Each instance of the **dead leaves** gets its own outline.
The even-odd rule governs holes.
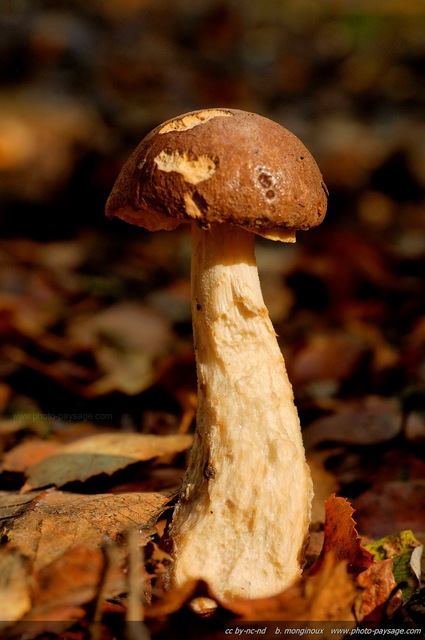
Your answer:
[[[348,573],[346,563],[337,560],[336,554],[329,552],[318,570],[315,574],[308,574],[293,586],[278,595],[262,599],[247,601],[226,602],[224,606],[245,621],[262,621],[266,620],[283,621],[336,621],[341,620],[354,622],[353,606],[358,594],[356,585]],[[334,598],[337,592],[339,598]]]
[[[171,591],[147,609],[146,614],[149,619],[167,618],[187,608],[193,609],[192,603],[200,598],[215,599],[218,606],[210,616],[230,622],[233,627],[236,623],[278,621],[294,627],[301,622],[311,627],[316,623],[342,622],[347,631],[362,622],[375,624],[381,622],[385,616],[392,615],[401,604],[401,593],[397,575],[393,571],[393,565],[400,561],[405,568],[406,561],[396,544],[391,549],[397,549],[393,558],[384,558],[363,546],[353,516],[354,510],[346,499],[332,495],[326,502],[325,538],[321,554],[314,565],[304,572],[300,580],[284,591],[271,597],[249,600],[219,601],[203,581],[189,583]],[[339,636],[335,631],[338,625],[326,626],[321,637],[343,637],[344,633]],[[390,540],[377,542],[379,550],[390,545]],[[417,548],[417,541],[413,542],[409,539],[412,547]]]
[[[127,529],[136,526],[146,538],[155,531],[155,522],[164,509],[171,497],[160,493],[132,493],[87,495],[51,490],[39,494],[31,493],[31,500],[22,503],[19,494],[15,495],[16,505],[10,505],[13,494],[8,494],[6,510],[0,505],[0,516],[2,523],[2,533],[11,544],[30,560],[37,571],[56,559],[76,545],[85,544],[97,547],[107,542],[120,539]]]
[[[186,434],[166,436],[160,436],[144,434],[131,434],[109,433],[95,435],[79,439],[74,442],[57,448],[52,454],[47,456],[27,469],[27,478],[26,489],[41,487],[49,485],[62,486],[68,483],[78,481],[83,482],[89,478],[103,473],[109,475],[131,464],[170,454],[176,454],[189,448],[193,438]]]
[[[91,434],[89,422],[82,431],[67,429],[68,442],[61,444],[60,440],[42,440],[33,436],[7,451],[3,459],[3,472],[27,478],[26,493],[9,491],[0,492],[0,536],[3,542],[0,559],[0,586],[1,604],[8,613],[0,609],[1,618],[8,624],[19,623],[19,632],[33,637],[43,631],[58,633],[74,621],[87,618],[87,605],[101,618],[108,599],[121,597],[129,589],[128,578],[125,573],[130,557],[135,558],[156,532],[156,522],[176,492],[179,474],[171,465],[175,456],[190,447],[192,436],[181,434],[160,436],[147,434],[110,432]],[[132,464],[134,468],[148,468],[152,490],[138,490],[135,482],[127,491],[115,484],[113,493],[99,492],[94,494],[59,491],[53,488],[43,491],[28,490],[45,486],[61,486],[77,481],[83,484],[95,477],[109,477]],[[128,549],[127,537],[130,530],[135,532],[130,556]],[[165,482],[160,476],[164,468],[169,473]],[[168,487],[163,491],[157,490],[158,485]],[[99,479],[97,489],[103,485]]]
[[[79,545],[69,550],[50,564],[37,571],[33,572],[26,558],[16,551],[7,553],[7,557],[14,560],[13,574],[8,574],[10,578],[7,591],[0,590],[3,607],[6,613],[2,619],[2,627],[10,630],[11,637],[20,637],[35,638],[44,632],[59,633],[84,616],[86,605],[94,600],[100,592],[110,597],[115,596],[124,591],[126,584],[124,566],[109,567],[106,553],[101,550],[85,545]],[[16,627],[10,623],[19,622]]]
[[[101,618],[109,598],[119,598],[129,590],[129,575],[134,585],[140,579],[148,581],[149,577],[136,559],[143,548],[157,532],[156,522],[176,492],[174,473],[174,488],[162,491],[138,491],[135,483],[128,492],[115,486],[112,493],[79,493],[49,489],[42,491],[0,492],[0,537],[3,543],[0,555],[0,617],[8,625],[17,622],[21,633],[31,638],[44,631],[58,633],[77,620],[85,618],[89,604]],[[157,486],[161,483],[160,472],[164,466],[169,471],[174,456],[191,446],[192,437],[188,435],[161,436],[144,434],[101,433],[77,439],[65,445],[51,444],[34,439],[21,443],[6,454],[3,469],[27,475],[28,481],[26,488],[66,484],[77,480],[82,483],[100,474],[110,474],[136,463],[151,464],[154,459],[157,467],[150,470],[149,478],[154,485],[155,472],[159,472]],[[130,545],[129,531],[134,534]]]
[[[390,615],[400,606],[401,602],[400,593],[396,590],[397,584],[394,577],[392,560],[385,560],[383,561],[374,563],[367,569],[358,576],[358,585],[363,589],[361,605],[361,613],[364,620],[374,621],[378,622],[382,620],[385,614]]]
[[[33,621],[64,620],[62,621],[77,619],[82,613],[81,606],[93,600],[96,595],[102,576],[105,560],[104,555],[100,549],[94,549],[86,545],[79,545],[70,549],[50,564],[36,572],[35,577],[36,584],[33,593],[33,601],[31,610],[25,619]],[[124,581],[121,576],[119,587],[124,588]],[[116,571],[115,581],[120,573]],[[62,577],[66,575],[66,581]]]
[[[52,490],[3,496],[5,505],[0,515],[3,521],[3,535],[7,536],[8,542],[0,561],[5,578],[0,583],[0,591],[8,586],[7,600],[10,604],[11,621],[71,621],[83,615],[83,608],[101,593],[103,599],[126,589],[122,563],[114,563],[115,570],[107,576],[107,585],[103,585],[105,566],[104,549],[124,539],[126,531],[139,529],[138,539],[143,547],[154,530],[155,521],[169,500],[163,495],[130,493],[124,494],[82,495]],[[378,623],[386,616],[391,615],[402,605],[400,579],[404,579],[419,543],[409,534],[381,540],[367,549],[363,546],[353,518],[353,510],[347,500],[333,495],[326,501],[325,538],[320,556],[297,583],[275,596],[251,600],[220,601],[203,582],[191,583],[170,591],[154,601],[145,611],[148,620],[172,619],[174,615],[191,611],[191,616],[208,613],[206,620],[227,620],[227,624],[275,621],[291,624],[337,623],[342,620],[347,629],[355,627],[359,622]],[[203,612],[194,606],[200,602],[216,602],[215,607]],[[13,580],[9,583],[7,577],[13,573]],[[63,575],[71,576],[64,583]]]
[[[68,326],[68,342],[76,353],[83,350],[93,352],[102,375],[86,389],[86,394],[94,397],[116,391],[133,395],[150,386],[154,379],[155,373],[152,365],[154,356],[164,353],[170,344],[171,338],[168,323],[162,314],[136,303],[118,303],[93,315],[77,317]]]
[[[421,569],[421,557],[423,549],[422,545],[416,539],[411,531],[404,531],[402,532],[390,535],[373,543],[368,546],[369,550],[373,553],[376,560],[384,562],[388,560],[391,561],[394,578],[401,587],[403,602],[407,602],[420,583]]]
[[[86,616],[85,606],[98,598],[97,613],[101,618],[107,600],[117,598],[128,589],[126,574],[128,551],[125,542],[128,531],[134,530],[137,537],[134,553],[139,553],[139,547],[145,546],[156,530],[155,523],[171,498],[161,494],[139,493],[83,495],[49,490],[38,494],[34,492],[25,496],[7,494],[5,510],[0,507],[0,515],[2,522],[1,534],[3,541],[0,557],[0,613],[4,621],[19,622],[19,632],[32,639],[42,631],[57,632],[67,627],[75,620],[81,620]],[[0,495],[0,504],[5,496]]]

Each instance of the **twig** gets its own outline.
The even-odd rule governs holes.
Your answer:
[[[142,580],[144,560],[144,551],[140,546],[140,540],[138,531],[134,528],[127,531],[128,553],[128,591],[126,613],[126,630],[128,640],[150,640],[151,636],[149,630],[144,622],[144,580]]]

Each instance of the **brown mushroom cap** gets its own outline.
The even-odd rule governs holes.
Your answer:
[[[298,229],[304,230],[318,225],[326,215],[327,193],[321,174],[313,157],[297,137],[278,124],[264,117],[240,110],[219,108],[191,112],[164,123],[156,128],[143,139],[122,169],[107,203],[106,212],[109,217],[117,216],[127,221],[150,230],[173,229],[182,223],[195,221],[203,228],[207,228],[213,223],[230,223],[269,237],[271,230]]]

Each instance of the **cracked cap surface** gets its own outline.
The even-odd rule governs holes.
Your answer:
[[[239,110],[222,108],[196,111],[180,116],[160,125],[145,137],[127,161],[117,179],[106,206],[106,213],[150,230],[173,229],[183,222],[196,222],[205,230],[213,223],[230,223],[272,239],[286,239],[285,230],[306,230],[319,224],[326,214],[327,192],[319,168],[310,153],[297,137],[277,123],[259,115]]]

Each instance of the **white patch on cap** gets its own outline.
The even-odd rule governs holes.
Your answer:
[[[235,115],[229,111],[214,109],[210,109],[186,115],[180,118],[171,121],[164,125],[158,132],[159,134],[163,134],[175,131],[183,131],[191,129],[216,117],[227,117]]]
[[[160,170],[167,172],[175,172],[179,173],[184,177],[185,181],[191,184],[196,184],[210,178],[217,171],[219,162],[216,156],[208,154],[197,155],[189,152],[181,152],[176,150],[166,149],[158,154],[154,160]]]

